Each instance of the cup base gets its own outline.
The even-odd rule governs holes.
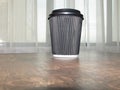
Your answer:
[[[78,58],[78,55],[55,55],[54,53],[53,57],[59,59],[69,60],[73,59]]]

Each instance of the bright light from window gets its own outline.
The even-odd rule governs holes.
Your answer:
[[[65,0],[54,0],[54,9],[66,8],[65,7]]]
[[[91,43],[95,43],[96,41],[96,0],[89,0],[89,37],[90,39],[89,40]]]
[[[0,39],[0,43],[3,43],[4,41]]]
[[[37,39],[38,37],[38,42],[40,42],[45,43],[46,41],[46,0],[37,0],[37,37],[38,35]]]

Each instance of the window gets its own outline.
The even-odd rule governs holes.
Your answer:
[[[46,14],[47,16],[46,11],[46,0],[37,0],[37,34],[38,42],[45,43],[46,41],[46,17],[47,19]]]

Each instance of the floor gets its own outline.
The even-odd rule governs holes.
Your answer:
[[[52,58],[52,55],[49,53],[30,54],[8,54],[0,55],[0,90],[120,90],[120,53],[107,53],[92,51],[81,51],[80,54],[79,58],[72,60],[63,60]]]

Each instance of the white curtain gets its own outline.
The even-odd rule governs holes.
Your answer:
[[[82,44],[86,49],[94,47],[95,49],[99,49],[104,51],[106,50],[117,51],[119,52],[120,33],[120,1],[118,0],[67,0],[69,2],[69,1],[73,2],[74,5],[68,4],[70,5],[66,8],[74,8],[80,10],[81,12],[84,16],[85,20],[83,21],[82,36],[81,42]],[[61,0],[53,0],[55,1],[54,5],[56,9],[66,7],[67,4],[65,3],[60,6],[59,2]],[[63,1],[67,1],[65,0],[63,0]],[[58,3],[59,5],[57,5]]]
[[[33,0],[0,0],[0,15],[1,13],[0,18],[1,18],[0,23],[0,42],[3,43],[9,43],[11,44],[17,42],[15,43],[20,42],[36,42],[36,24],[37,26],[36,13],[37,13],[35,9],[37,9],[35,5],[35,1]]]
[[[120,38],[120,26],[119,28],[120,22],[120,1],[118,0],[96,0],[96,28],[97,26],[96,33],[96,47],[97,45],[99,50],[100,49],[104,51],[108,50],[107,51],[115,52],[119,52],[120,48],[120,40],[119,42]]]
[[[81,12],[84,16],[82,31],[81,46],[87,49],[90,48],[95,47],[95,49],[100,48],[98,49],[105,50],[108,46],[113,52],[113,49],[119,51],[120,41],[120,1],[118,0],[0,0],[0,47],[17,47],[15,46],[22,47],[29,47],[27,46],[33,47],[37,47],[45,46],[50,47],[50,42],[49,23],[47,19],[49,14],[51,13],[53,9],[68,8],[74,8],[80,10]]]

